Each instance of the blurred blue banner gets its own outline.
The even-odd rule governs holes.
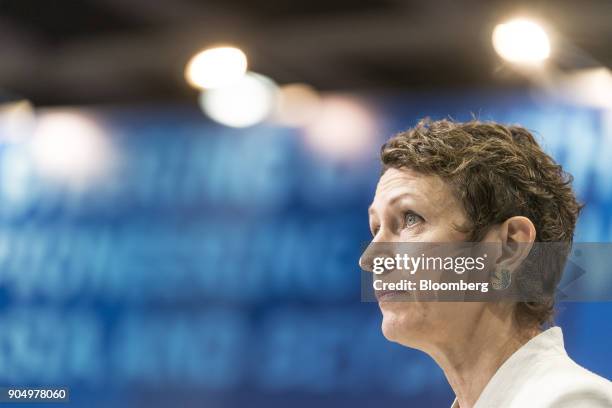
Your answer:
[[[301,131],[265,125],[241,130],[213,125],[192,109],[158,108],[87,111],[100,127],[113,153],[112,167],[94,182],[71,187],[45,175],[28,143],[2,145],[0,158],[0,386],[65,386],[70,388],[70,406],[158,407],[177,406],[321,406],[450,406],[453,396],[441,372],[426,355],[387,342],[380,332],[380,317],[376,304],[361,303],[358,258],[369,238],[367,210],[380,169],[377,159],[380,144],[393,133],[411,127],[420,117],[493,120],[520,124],[535,131],[545,147],[575,178],[575,187],[581,200],[587,204],[575,238],[581,242],[611,242],[612,234],[612,112],[566,105],[524,94],[465,94],[368,98],[378,118],[378,132],[369,142],[369,152],[349,159],[328,157],[310,146]],[[586,367],[608,378],[612,377],[610,303],[574,304],[561,304],[560,317],[570,355]],[[47,149],[41,154],[53,163],[53,152]]]

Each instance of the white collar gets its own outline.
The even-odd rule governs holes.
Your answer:
[[[509,357],[499,368],[487,384],[475,404],[473,408],[498,406],[499,404],[494,401],[499,401],[500,395],[500,390],[507,390],[509,385],[515,380],[516,372],[520,370],[530,369],[528,367],[540,361],[542,357],[561,354],[566,355],[564,345],[563,336],[561,328],[555,326],[543,332],[531,339]],[[457,398],[450,408],[460,408]]]

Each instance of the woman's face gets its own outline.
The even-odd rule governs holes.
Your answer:
[[[455,242],[464,241],[468,238],[464,233],[457,231],[456,226],[466,225],[468,220],[461,204],[453,195],[450,187],[438,176],[426,175],[407,169],[398,169],[390,168],[383,174],[378,183],[374,199],[369,211],[369,220],[374,242]],[[429,302],[407,301],[382,301],[378,303],[383,315],[382,328],[383,334],[390,340],[415,348],[422,348],[433,342],[449,340],[454,330],[458,329],[465,330],[465,326],[476,320],[479,313],[484,307],[482,303],[470,302]]]

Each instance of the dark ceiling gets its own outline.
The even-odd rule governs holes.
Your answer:
[[[249,57],[251,69],[269,76],[281,84],[295,81],[306,82],[322,90],[403,90],[448,87],[485,87],[524,84],[525,80],[503,64],[495,55],[490,42],[490,33],[496,23],[517,13],[541,19],[555,32],[553,62],[564,69],[600,64],[612,67],[612,0],[602,0],[527,2],[459,0],[430,1],[400,0],[316,0],[298,1],[276,0],[74,0],[70,1],[0,0],[0,89],[27,97],[38,105],[119,103],[192,100],[196,94],[183,80],[183,69],[190,56],[199,49],[216,44],[230,43],[241,47]]]

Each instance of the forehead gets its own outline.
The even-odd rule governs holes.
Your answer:
[[[433,175],[428,175],[409,169],[403,169],[389,168],[381,177],[378,182],[373,203],[373,207],[381,205],[387,205],[397,198],[407,195],[426,204],[437,205],[444,203],[448,205],[455,201],[450,188],[440,177]]]

